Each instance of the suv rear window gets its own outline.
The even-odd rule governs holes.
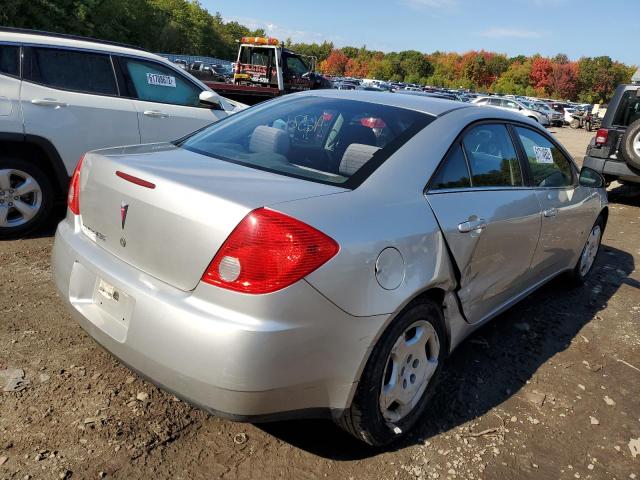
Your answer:
[[[317,182],[354,188],[364,181],[370,174],[409,139],[433,120],[433,116],[411,110],[366,102],[342,99],[310,96],[285,98],[268,102],[226,118],[179,143],[185,149],[216,158],[251,167]]]
[[[626,127],[635,121],[640,119],[640,98],[638,95],[639,89],[629,90],[623,93],[617,110],[614,117],[612,125]]]
[[[35,48],[30,48],[24,66],[24,75],[25,79],[51,87],[86,93],[109,95],[118,95],[114,73],[109,55],[71,50],[48,48]]]

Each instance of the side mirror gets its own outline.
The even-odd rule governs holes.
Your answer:
[[[605,188],[605,181],[601,174],[596,171],[592,169],[587,167],[583,167],[580,172],[579,179],[579,185],[592,188]]]
[[[523,110],[523,107],[522,106],[518,106],[518,110],[521,110],[519,111]]]
[[[211,109],[216,110],[224,110],[218,94],[212,91],[202,91],[199,96],[199,100],[201,104]]]

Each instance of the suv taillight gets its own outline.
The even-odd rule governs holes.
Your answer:
[[[68,192],[68,196],[67,201],[68,207],[74,215],[80,215],[79,196],[79,179],[83,161],[85,156],[83,155],[78,162],[76,166],[72,175]]]
[[[601,128],[597,130],[597,131],[595,139],[595,145],[598,146],[602,146],[606,144],[608,140],[608,129],[604,128]]]
[[[311,273],[337,254],[339,247],[335,241],[320,231],[292,217],[264,208],[259,208],[249,213],[236,227],[221,247],[203,275],[201,281],[227,289],[250,294],[261,294],[270,293],[284,288],[294,283]]]

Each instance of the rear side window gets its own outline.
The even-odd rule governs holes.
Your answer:
[[[6,74],[15,76],[19,76],[19,47],[10,45],[0,45],[0,74]]]
[[[434,190],[460,188],[466,188],[471,187],[469,172],[463,151],[460,143],[457,143],[446,158],[433,179],[430,189]]]
[[[60,49],[42,48],[31,48],[26,62],[24,75],[25,79],[51,87],[86,93],[109,95],[118,95],[114,73],[109,55]]]
[[[463,139],[463,144],[471,172],[473,186],[496,187],[505,186],[509,187],[522,186],[523,180],[519,161],[509,134],[505,126],[500,124],[483,124],[474,127],[466,133]]]
[[[640,88],[635,90],[629,90],[623,93],[622,97],[612,123],[616,126],[626,127],[640,119],[640,97],[637,96],[640,92]]]
[[[533,177],[534,185],[540,187],[560,187],[572,185],[573,181],[572,167],[570,162],[558,148],[551,142],[543,136],[529,129],[521,127],[514,127],[521,141],[527,156],[530,169]]]
[[[127,82],[133,96],[139,100],[195,107],[199,106],[199,96],[202,91],[199,87],[189,81],[177,72],[167,67],[152,62],[122,57],[124,67],[128,76]]]
[[[392,154],[414,135],[433,120],[433,116],[411,110],[367,102],[307,95],[285,97],[256,106],[222,120],[189,138],[180,144],[183,148],[205,155],[258,169],[318,182],[354,188],[361,183]]]

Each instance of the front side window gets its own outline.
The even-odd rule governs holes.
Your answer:
[[[571,163],[557,147],[550,141],[540,134],[529,129],[521,127],[514,127],[517,133],[523,146],[527,156],[529,165],[533,178],[534,185],[540,187],[559,187],[568,186],[573,184],[573,171]]]
[[[6,74],[15,76],[19,76],[19,55],[20,49],[18,46],[8,45],[0,45],[0,74]]]
[[[493,187],[514,187],[524,185],[519,161],[510,136],[505,126],[500,124],[483,124],[472,128],[464,135],[463,144],[471,172],[472,178],[472,186]]]
[[[287,56],[286,61],[287,68],[290,72],[299,76],[303,75],[309,71],[309,69],[299,58],[295,57]]]
[[[510,109],[518,109],[518,105],[514,102],[510,100],[503,100],[503,106]]]
[[[630,90],[623,93],[622,97],[612,123],[617,126],[627,127],[635,121],[640,119],[640,97],[638,96],[640,93],[640,89]]]
[[[226,118],[180,143],[183,148],[205,155],[238,164],[313,181],[355,188],[385,160],[416,133],[430,123],[435,117],[411,110],[366,102],[310,96],[300,97],[287,97],[255,107]]]
[[[82,51],[32,47],[25,62],[24,73],[25,79],[51,87],[86,93],[109,95],[118,95],[115,77],[109,55]]]
[[[128,76],[127,82],[133,98],[145,101],[195,107],[199,106],[199,96],[202,91],[199,87],[189,81],[177,72],[165,66],[152,62],[129,58],[123,58],[124,68]]]

